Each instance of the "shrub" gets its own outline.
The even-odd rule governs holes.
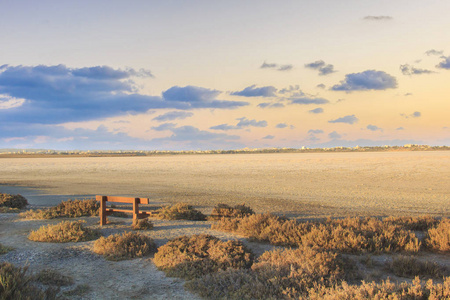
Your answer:
[[[244,204],[240,205],[235,205],[234,207],[228,206],[230,205],[220,203],[215,207],[214,207],[211,215],[211,219],[217,220],[223,217],[228,218],[240,218],[255,214],[254,213],[254,211],[249,207]]]
[[[33,241],[44,242],[57,242],[61,243],[70,242],[76,242],[87,241],[95,239],[99,236],[98,232],[88,228],[86,228],[82,225],[83,221],[76,221],[74,222],[64,221],[54,225],[41,226],[38,230],[32,231],[27,238]]]
[[[73,278],[70,276],[65,275],[55,270],[51,269],[43,269],[35,275],[33,277],[34,281],[40,282],[41,283],[45,285],[49,285],[61,287],[62,286],[68,286],[73,284],[74,282]]]
[[[15,195],[0,193],[0,207],[5,207],[21,209],[26,207],[28,204],[28,200],[19,194]]]
[[[75,200],[69,200],[71,199],[62,202],[56,206],[45,209],[34,210],[30,210],[20,214],[21,217],[28,219],[49,219],[67,217],[73,218],[85,216],[99,216],[99,203],[95,199]]]
[[[439,220],[428,215],[423,216],[415,217],[387,217],[383,219],[383,223],[384,222],[391,225],[397,225],[405,229],[409,230],[424,231],[436,226],[439,222]]]
[[[177,204],[165,206],[158,210],[157,218],[161,219],[174,220],[187,220],[202,221],[206,220],[206,216],[202,213],[191,206],[185,203],[175,203]]]
[[[13,250],[14,249],[9,247],[3,246],[1,243],[0,246],[0,255],[8,253],[8,252]]]
[[[21,210],[17,208],[13,208],[4,206],[0,206],[0,213],[19,213],[20,211]]]
[[[134,219],[132,225],[132,229],[135,230],[150,230],[153,228],[153,224],[150,220],[146,219]]]
[[[212,235],[200,234],[202,235],[184,236],[176,238],[159,248],[154,258],[155,265],[160,269],[166,272],[167,276],[172,276],[190,279],[209,273],[230,268],[238,269],[243,268],[248,268],[252,265],[254,256],[252,252],[248,249],[239,241],[222,241]]]
[[[50,288],[44,291],[32,285],[31,281],[32,277],[27,274],[27,267],[22,268],[18,267],[6,262],[0,262],[0,299],[4,300],[9,299],[56,299],[56,292],[54,289]]]
[[[425,261],[427,262],[420,261],[415,258],[411,256],[398,256],[391,261],[388,266],[388,270],[392,272],[397,276],[403,277],[414,278],[417,276],[432,278],[441,278],[445,276],[447,272],[446,272],[445,268],[441,266],[436,263]]]
[[[450,219],[444,219],[434,228],[430,228],[427,233],[427,235],[425,239],[425,243],[428,248],[434,251],[449,252],[450,250]]]
[[[132,232],[124,232],[126,233],[111,235],[105,238],[106,237],[100,237],[94,244],[94,252],[103,255],[107,259],[116,261],[145,256],[156,251],[156,246],[154,242],[150,237]]]

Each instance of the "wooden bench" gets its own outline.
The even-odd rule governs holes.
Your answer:
[[[141,219],[145,218],[154,214],[153,212],[143,211],[139,211],[139,204],[149,204],[149,198],[139,198],[123,197],[109,196],[97,195],[96,200],[100,202],[100,226],[106,225],[107,216],[115,212],[119,212],[132,213],[133,217],[133,220]],[[132,203],[133,205],[132,210],[127,209],[111,208],[106,206],[106,202],[125,203]]]

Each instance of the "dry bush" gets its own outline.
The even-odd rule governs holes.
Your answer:
[[[341,220],[332,220],[330,219],[325,222],[319,222],[313,223],[290,220],[269,214],[258,214],[242,218],[234,219],[229,219],[223,218],[211,227],[214,229],[234,232],[258,241],[268,242],[275,245],[279,245],[295,247],[303,245],[326,250],[336,250],[342,252],[354,253],[361,252],[392,252],[403,251],[418,252],[421,244],[413,232],[400,228],[399,226],[386,223],[374,218],[349,218]]]
[[[214,207],[210,218],[214,220],[217,220],[223,218],[221,217],[228,218],[240,218],[255,214],[254,213],[254,211],[249,207],[244,204],[240,205],[236,205],[233,207],[226,204],[219,203],[216,207]]]
[[[21,209],[25,208],[28,204],[28,200],[19,194],[15,195],[0,193],[0,207],[7,207],[12,208]]]
[[[56,242],[60,243],[71,242],[76,242],[87,241],[92,240],[98,238],[99,234],[97,231],[87,228],[83,226],[84,221],[76,221],[74,222],[64,221],[54,225],[41,226],[37,231],[31,231],[28,237],[29,240],[41,242]]]
[[[46,299],[56,299],[57,291],[52,288],[48,288],[47,290],[43,290],[38,288],[32,284],[32,277],[27,274],[27,267],[22,268],[18,267],[6,262],[0,262],[0,300],[21,299],[25,300]]]
[[[426,261],[426,262],[421,261],[411,256],[398,256],[391,261],[387,266],[388,270],[395,274],[397,276],[411,278],[413,278],[417,276],[429,278],[436,278],[438,279],[444,277],[448,273],[446,269],[442,266],[438,265],[437,263],[431,262]]]
[[[95,199],[77,200],[69,200],[71,199],[62,202],[56,206],[47,209],[31,210],[25,212],[20,214],[21,217],[27,219],[49,219],[67,217],[74,218],[84,216],[99,216],[99,203]]]
[[[74,279],[71,276],[65,275],[53,269],[48,269],[48,268],[42,270],[35,275],[33,276],[33,280],[45,285],[58,286],[58,287],[71,285],[74,283]]]
[[[309,300],[328,300],[347,299],[364,300],[368,299],[379,300],[384,299],[423,300],[428,299],[432,300],[445,299],[450,299],[450,277],[445,278],[444,283],[435,285],[431,279],[425,282],[421,282],[417,276],[412,283],[408,283],[404,282],[399,284],[392,283],[388,280],[378,283],[373,282],[369,283],[364,282],[360,285],[349,285],[344,282],[340,285],[333,286],[332,288],[320,285],[309,290]]]
[[[428,248],[434,251],[445,252],[450,252],[450,219],[444,219],[434,228],[430,228],[427,233],[427,235],[425,239],[425,243]]]
[[[393,225],[397,225],[405,229],[410,230],[421,231],[425,231],[435,226],[439,223],[439,220],[428,215],[423,216],[415,217],[387,217],[383,219],[383,222]]]
[[[224,270],[230,268],[238,269],[243,268],[248,268],[252,265],[254,256],[252,252],[248,249],[239,241],[222,241],[212,235],[200,234],[202,235],[184,236],[176,238],[159,248],[154,258],[155,265],[160,269],[166,272],[167,276],[172,276],[191,279],[197,277],[219,270]]]
[[[132,225],[132,230],[149,230],[153,229],[153,224],[150,220],[146,218],[147,219],[134,219]]]
[[[330,287],[339,282],[343,278],[344,274],[336,254],[322,252],[306,247],[295,249],[275,250],[264,253],[252,267],[251,270],[228,270],[207,275],[193,280],[186,284],[187,288],[203,297],[210,299],[296,299],[305,297],[309,289],[319,284]]]
[[[14,249],[9,247],[3,246],[1,243],[0,246],[0,255],[8,253],[8,252],[13,250]]]
[[[0,213],[19,213],[21,210],[17,208],[13,208],[4,206],[0,206]]]
[[[156,211],[159,213],[155,216],[159,219],[176,220],[187,220],[202,221],[206,220],[206,216],[202,213],[191,206],[185,203],[176,203],[176,204],[163,207]]]
[[[153,239],[144,235],[132,232],[124,232],[126,233],[111,235],[105,238],[106,237],[101,237],[95,242],[93,252],[103,255],[106,259],[116,261],[145,256],[156,251],[156,246]]]

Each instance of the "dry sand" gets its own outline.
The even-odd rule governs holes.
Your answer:
[[[194,155],[135,157],[5,158],[0,158],[0,183],[41,188],[49,195],[124,195],[148,197],[157,203],[187,202],[201,208],[207,214],[215,204],[222,202],[233,204],[245,202],[259,212],[272,212],[285,214],[292,217],[312,217],[358,215],[416,215],[429,214],[437,216],[450,216],[450,150],[429,152],[398,152],[283,154]]]

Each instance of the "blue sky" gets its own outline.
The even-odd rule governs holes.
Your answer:
[[[448,33],[450,1],[355,1],[24,1],[1,1],[0,6],[1,46],[0,51],[0,148],[105,149],[157,149],[161,150],[258,148],[265,147],[318,147],[420,143],[434,145],[450,145],[450,37]]]

